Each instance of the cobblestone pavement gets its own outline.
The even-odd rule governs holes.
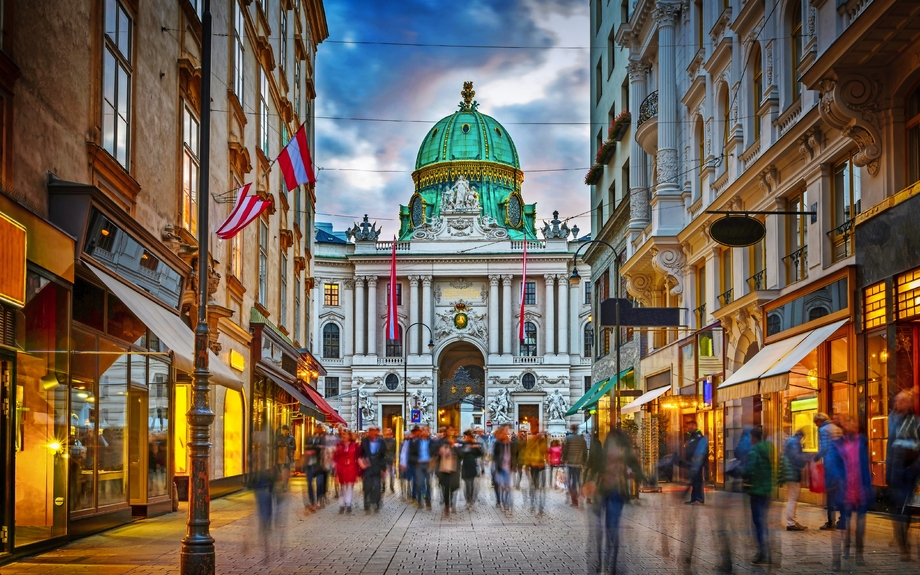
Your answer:
[[[549,490],[545,514],[537,515],[523,502],[527,484],[515,494],[515,508],[510,514],[495,508],[488,479],[482,480],[479,502],[444,519],[436,499],[433,510],[419,509],[388,492],[381,513],[365,515],[361,504],[355,506],[353,515],[339,514],[335,502],[314,513],[304,512],[301,496],[302,480],[294,480],[284,504],[285,514],[270,535],[267,557],[261,540],[251,491],[239,493],[212,502],[212,534],[216,541],[217,572],[223,574],[442,574],[588,574],[586,550],[592,511],[569,506],[562,492]],[[731,537],[734,573],[830,573],[831,533],[816,529],[825,520],[822,508],[800,506],[799,521],[812,529],[796,533],[774,528],[772,535],[779,567],[752,567],[749,562],[755,550],[741,495],[708,492],[706,506],[684,506],[680,491],[641,495],[639,503],[626,507],[622,527],[622,549],[618,573],[714,573],[719,562],[718,542]],[[178,573],[180,541],[185,531],[185,508],[178,513],[141,521],[73,542],[65,547],[0,568],[2,574],[40,573],[145,574]],[[852,558],[843,562],[844,573],[920,573],[920,562],[901,563],[893,546],[890,522],[881,516],[869,516],[866,537],[866,566],[856,567]],[[779,526],[780,504],[773,504],[771,526]],[[689,569],[684,562],[688,548],[694,548]]]

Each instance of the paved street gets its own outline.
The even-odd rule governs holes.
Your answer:
[[[513,574],[518,573],[585,574],[589,511],[569,507],[562,492],[549,491],[546,514],[538,516],[521,503],[524,491],[516,492],[515,510],[510,515],[494,508],[491,492],[481,492],[479,505],[443,520],[436,502],[434,511],[420,510],[387,493],[381,513],[365,515],[358,505],[352,515],[340,515],[335,504],[312,514],[304,514],[300,494],[303,480],[294,480],[286,505],[285,527],[272,532],[268,558],[260,542],[252,492],[240,493],[212,502],[212,533],[217,542],[217,572],[224,574],[264,573],[349,574]],[[688,507],[680,504],[680,493],[642,494],[640,504],[629,506],[624,515],[621,573],[682,573],[680,558],[694,533],[697,539],[690,573],[715,573],[718,528],[716,509],[725,504],[730,511],[723,531],[733,534],[734,573],[767,573],[766,569],[748,564],[754,548],[738,494],[710,493],[705,507]],[[184,512],[147,520],[77,541],[58,550],[0,568],[2,575],[28,573],[158,574],[178,572],[179,542],[184,532]],[[816,529],[823,521],[823,510],[806,506],[800,510],[800,522],[813,528],[803,533],[777,531],[773,534],[782,547],[782,565],[774,573],[830,573],[830,534]],[[844,573],[920,573],[920,562],[901,563],[892,547],[889,521],[870,515],[867,527],[866,567],[857,568],[851,560],[844,562]]]

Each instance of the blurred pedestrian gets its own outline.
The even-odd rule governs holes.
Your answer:
[[[787,500],[785,510],[785,518],[787,531],[803,531],[808,529],[797,521],[797,504],[800,496],[803,473],[804,469],[807,464],[807,459],[803,451],[804,430],[800,429],[785,442],[783,455],[785,463],[785,484],[787,492]]]
[[[296,446],[294,438],[291,435],[289,425],[283,425],[276,435],[276,462],[279,479],[280,479],[282,492],[287,491]]]
[[[397,467],[396,456],[396,451],[397,443],[392,428],[385,428],[383,433],[385,449],[386,471],[386,476],[389,481],[389,487],[390,493],[395,493],[394,487],[395,469]],[[386,492],[386,480],[384,480],[382,486],[382,491]]]
[[[920,463],[920,420],[914,412],[914,397],[911,390],[903,390],[895,397],[893,413],[889,417],[889,431],[887,457],[887,476],[894,519],[895,538],[899,548],[901,561],[908,561],[912,558],[908,537],[911,518],[910,504],[916,488]]]
[[[771,561],[768,533],[768,525],[767,520],[770,501],[774,487],[773,448],[771,443],[764,440],[762,427],[756,427],[751,430],[752,448],[747,458],[744,477],[749,486],[748,491],[752,520],[758,552],[752,561],[752,565],[768,565]]]
[[[542,515],[544,511],[545,501],[545,472],[548,447],[545,435],[541,433],[534,433],[527,441],[523,454],[523,465],[526,465],[530,473],[530,484],[529,488],[530,508],[531,512],[537,511]]]
[[[511,476],[512,470],[511,457],[511,442],[509,425],[502,425],[496,430],[492,456],[493,464],[493,479],[496,491],[496,506],[503,509],[507,512],[511,512],[513,500],[511,492]]]
[[[562,451],[562,458],[567,468],[568,478],[568,488],[572,506],[578,507],[582,469],[587,459],[587,444],[584,438],[578,431],[578,425],[571,425],[571,432],[565,439]]]
[[[561,470],[562,462],[562,443],[554,437],[550,442],[547,454],[547,460],[550,471],[549,478],[550,484],[555,490],[558,484],[557,479],[557,471]]]
[[[687,424],[687,434],[684,448],[683,463],[688,470],[691,489],[690,500],[685,503],[693,506],[693,504],[702,505],[705,501],[703,482],[704,464],[708,462],[708,439],[699,431],[695,420],[690,420]]]
[[[844,530],[844,541],[843,558],[847,559],[850,555],[853,518],[855,513],[855,562],[861,566],[865,564],[863,555],[866,513],[873,496],[867,438],[859,430],[857,422],[853,417],[846,416],[841,419],[843,436],[834,443],[841,457],[844,467],[844,480],[842,491],[843,508],[841,518]],[[840,568],[839,547],[839,536],[834,546],[833,563],[835,569]],[[835,535],[839,535],[840,531],[835,529]]]
[[[270,550],[270,539],[273,523],[273,493],[277,475],[275,468],[261,470],[253,474],[251,486],[254,491],[258,520],[258,533],[262,543],[264,557],[268,557]]]
[[[303,446],[302,465],[306,480],[303,492],[304,508],[312,512],[316,510],[317,506],[321,508],[325,506],[326,490],[325,447],[325,432],[321,426],[316,426],[313,431],[306,439]]]
[[[429,478],[429,465],[432,458],[430,432],[427,427],[421,428],[417,426],[413,428],[412,436],[407,443],[407,469],[412,475],[412,497],[420,508],[423,500],[427,508],[431,510],[431,498]]]
[[[340,496],[339,502],[340,508],[338,513],[352,513],[354,486],[359,472],[358,459],[360,452],[360,446],[354,442],[354,435],[348,430],[342,430],[340,437],[340,441],[336,448],[334,456],[336,473]]]
[[[361,440],[359,458],[359,466],[362,470],[362,474],[364,498],[364,510],[366,514],[371,512],[372,507],[375,513],[379,512],[381,504],[381,481],[386,469],[386,446],[384,441],[380,436],[378,427],[372,425],[368,429],[367,436]]]
[[[475,481],[479,473],[479,463],[483,453],[480,443],[476,440],[472,431],[468,430],[464,432],[463,440],[458,449],[460,461],[461,479],[463,480],[465,501],[468,508],[473,506],[474,501],[476,500]]]
[[[452,510],[456,513],[456,504],[454,498],[455,491],[459,488],[460,478],[460,469],[458,453],[456,445],[455,429],[449,425],[437,445],[437,454],[436,469],[442,496],[444,507],[443,515],[448,518]]]
[[[523,453],[526,446],[527,438],[527,433],[523,430],[519,430],[516,436],[512,438],[511,459],[514,481],[514,488],[519,491],[523,472]]]
[[[824,474],[827,514],[827,522],[819,528],[823,530],[832,530],[840,526],[835,520],[837,511],[840,507],[840,490],[843,477],[843,466],[838,453],[832,449],[832,442],[840,438],[843,431],[823,413],[817,413],[812,419],[819,429],[819,447],[818,452],[814,457],[814,461],[822,461],[824,466]]]

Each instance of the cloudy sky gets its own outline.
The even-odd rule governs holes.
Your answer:
[[[316,147],[314,160],[319,169],[317,187],[317,220],[332,222],[336,230],[348,227],[365,213],[382,226],[384,238],[397,231],[398,204],[408,202],[414,190],[411,176],[419,144],[435,122],[457,110],[463,81],[473,80],[480,111],[501,122],[514,139],[525,175],[523,195],[526,202],[536,202],[538,219],[550,220],[555,209],[587,232],[590,228],[588,216],[589,188],[582,182],[589,163],[589,50],[560,48],[589,44],[589,3],[583,0],[468,0],[460,3],[441,0],[336,0],[324,2],[330,35],[317,51]],[[548,49],[489,49],[372,45],[351,42],[544,47]],[[410,120],[414,122],[377,122],[330,119],[326,118],[364,118]],[[516,122],[560,122],[569,124],[515,125]]]

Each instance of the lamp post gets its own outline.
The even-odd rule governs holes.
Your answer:
[[[181,542],[180,571],[183,575],[213,575],[215,571],[215,556],[214,539],[209,535],[210,517],[209,471],[210,463],[210,427],[215,417],[209,405],[209,329],[207,321],[209,266],[208,250],[210,237],[208,217],[209,213],[209,158],[211,87],[211,25],[210,0],[205,0],[202,13],[201,102],[199,131],[200,155],[198,210],[198,320],[194,341],[195,369],[193,373],[192,406],[186,415],[190,434],[188,442],[191,462],[187,533]]]
[[[616,428],[620,429],[621,425],[620,386],[621,383],[620,378],[621,369],[620,364],[620,319],[619,300],[620,296],[619,291],[620,282],[619,275],[619,259],[625,251],[625,247],[618,252],[611,244],[601,240],[587,240],[576,251],[573,255],[573,270],[569,280],[571,285],[577,286],[581,282],[581,277],[578,273],[577,268],[577,258],[579,253],[590,244],[597,243],[605,245],[613,251],[614,255],[615,274],[616,278],[614,289],[616,301],[617,301],[615,318],[615,361],[616,381],[614,393],[615,399],[615,406]]]
[[[404,372],[403,376],[404,398],[404,408],[403,413],[404,427],[405,431],[408,431],[411,420],[408,409],[408,386],[407,375],[408,353],[408,346],[404,342],[403,346],[404,350]],[[405,332],[406,336],[411,328],[418,325],[424,327],[428,330],[430,338],[428,345],[429,352],[434,349],[433,335],[430,327],[423,322],[415,322],[406,328]]]

